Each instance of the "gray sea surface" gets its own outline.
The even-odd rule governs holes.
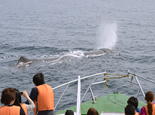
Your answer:
[[[55,87],[71,80],[77,79],[79,75],[82,77],[97,73],[103,72],[119,74],[127,74],[128,70],[140,76],[142,76],[149,80],[155,81],[155,37],[155,0],[85,0],[1,0],[0,3],[0,93],[4,88],[11,87],[19,89],[20,91],[25,90],[29,93],[34,86],[32,79],[36,73],[41,72],[45,75],[45,82],[53,87]],[[130,96],[132,95],[136,96],[139,87],[127,83],[127,79],[123,78],[124,79],[114,79],[108,81],[109,86],[109,90],[104,90],[104,85],[99,85],[93,87],[96,92],[95,95],[99,96],[107,94],[114,91],[120,92]],[[72,106],[76,104],[76,84],[72,84],[73,88],[69,88],[69,91],[66,92],[60,103],[55,111],[58,111]],[[39,62],[28,65],[17,67],[16,65],[20,56],[24,56],[30,59],[47,59],[56,57],[60,57],[57,61],[51,61]],[[83,52],[95,50],[101,48],[107,48],[113,51],[102,55],[83,56]],[[149,90],[155,92],[155,85],[144,80],[139,80],[145,92]],[[60,92],[55,91],[55,104],[60,96]],[[81,84],[84,88],[82,92],[90,85],[86,82]],[[145,102],[141,92],[138,99]],[[89,95],[87,95],[84,101],[88,100]],[[26,98],[22,98],[24,102]]]

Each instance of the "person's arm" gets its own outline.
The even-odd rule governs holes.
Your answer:
[[[30,94],[30,97],[32,101],[37,100],[38,95],[38,91],[37,88],[33,88]]]
[[[140,111],[140,115],[146,115],[145,107],[142,107]]]
[[[38,91],[37,88],[32,88],[30,95],[31,96],[29,96],[32,101],[37,100],[38,95]],[[28,100],[27,99],[26,104],[29,104]]]
[[[35,107],[35,105],[28,95],[26,91],[21,91],[23,92],[22,96],[26,97],[29,104],[26,104],[27,110],[28,111],[32,111]]]
[[[29,104],[26,104],[27,110],[28,111],[32,111],[35,107],[35,105],[31,99],[29,102],[28,100]]]

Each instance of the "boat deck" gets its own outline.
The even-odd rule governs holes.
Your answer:
[[[98,111],[99,114],[106,115],[120,115],[124,114],[124,108],[125,108],[127,104],[127,100],[129,99],[129,96],[123,94],[117,93],[111,93],[113,94],[109,94],[101,97],[97,97],[96,103],[93,103],[93,100],[85,102],[81,104],[81,115],[86,115],[89,108],[93,107],[94,108]],[[75,106],[68,108],[64,110],[60,111],[56,113],[57,115],[60,114],[64,114],[67,109],[70,110],[74,110],[72,111],[76,112],[76,106]],[[144,103],[139,101],[139,103],[138,107],[141,108],[143,108],[141,107],[147,104]]]

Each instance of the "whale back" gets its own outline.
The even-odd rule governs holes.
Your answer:
[[[51,61],[56,61],[63,60],[71,56],[69,55],[62,55],[64,56],[50,58],[48,59],[29,59],[23,56],[20,57],[16,65],[14,66],[26,66],[31,64],[35,62],[42,61],[40,62]],[[84,52],[83,55],[87,57],[96,56],[100,56],[106,54],[104,53],[112,52],[112,50],[111,49],[103,48],[102,49],[98,49]]]
[[[84,52],[84,55],[87,56],[101,55],[102,55],[108,52],[112,52],[112,50],[111,49],[103,48],[102,49],[98,49],[90,51]]]

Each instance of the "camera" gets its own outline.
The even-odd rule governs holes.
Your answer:
[[[21,95],[23,95],[23,92],[20,92]]]

